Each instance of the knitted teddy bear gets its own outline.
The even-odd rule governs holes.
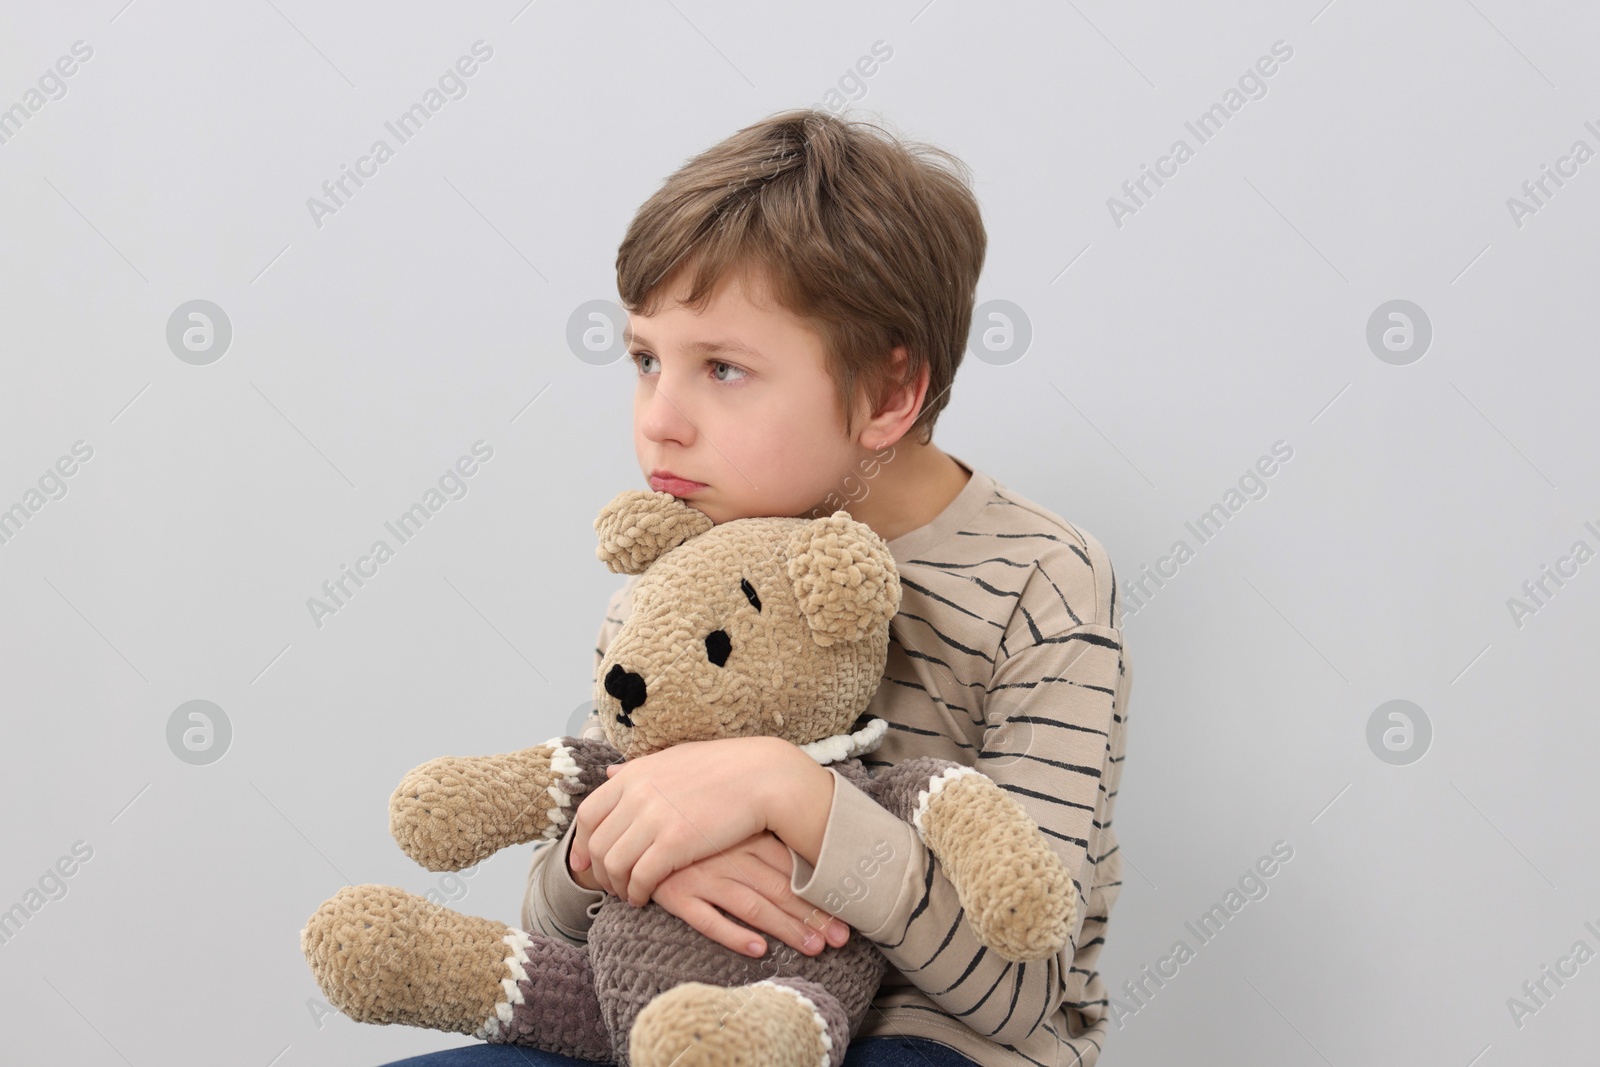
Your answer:
[[[888,723],[865,713],[882,676],[901,587],[887,543],[842,510],[820,519],[752,518],[717,523],[665,492],[626,491],[601,510],[597,554],[613,572],[637,575],[631,614],[605,652],[596,680],[595,707],[606,740],[566,737],[504,755],[436,758],[409,772],[390,798],[390,829],[403,850],[431,872],[461,870],[513,844],[558,839],[585,795],[607,781],[606,767],[686,741],[765,735],[787,738],[912,824],[953,884],[979,941],[1009,961],[1042,960],[1062,950],[1075,919],[1075,891],[1063,865],[1020,805],[987,777],[961,764],[919,757],[869,775],[857,756],[877,746]],[[771,938],[764,958],[743,956],[702,935],[652,900],[637,908],[609,893],[592,921],[586,947],[459,913],[395,887],[348,886],[323,903],[300,933],[303,952],[328,1002],[357,1022],[420,1026],[632,1067],[750,1063],[837,1067],[870,1006],[888,963],[874,944],[859,935],[810,957],[788,951],[778,967]]]

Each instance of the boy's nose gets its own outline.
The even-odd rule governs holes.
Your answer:
[[[686,447],[692,443],[696,432],[694,422],[686,413],[680,400],[674,404],[675,397],[668,397],[658,384],[645,407],[639,414],[640,424],[639,428],[644,437],[654,443],[661,444],[670,441]]]
[[[619,664],[614,664],[605,677],[604,686],[606,692],[619,700],[622,710],[618,717],[625,725],[632,725],[630,717],[633,710],[643,705],[647,698],[647,690],[645,682],[641,675],[626,670]]]

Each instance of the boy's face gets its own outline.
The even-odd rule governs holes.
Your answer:
[[[692,268],[681,270],[653,316],[630,314],[629,351],[638,371],[634,405],[634,442],[641,469],[651,488],[672,493],[717,522],[756,516],[804,516],[840,488],[866,450],[847,433],[819,335],[769,298],[759,275],[726,275],[701,314],[680,305]],[[700,484],[694,487],[665,481],[655,476],[663,471]],[[714,350],[712,344],[743,347]]]

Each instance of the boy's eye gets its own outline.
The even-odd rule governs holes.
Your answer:
[[[747,372],[736,366],[720,361],[708,361],[713,378],[718,382],[729,383],[740,380]],[[648,352],[640,351],[628,354],[641,375],[653,373],[659,369],[657,358]],[[722,376],[717,372],[723,369],[733,372],[735,376],[727,377]],[[653,365],[646,365],[645,360],[651,360]]]

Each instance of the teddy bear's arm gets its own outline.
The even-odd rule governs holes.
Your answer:
[[[883,769],[863,784],[859,775],[851,780],[886,808],[912,824],[952,884],[979,941],[1007,960],[1018,962],[1049,958],[1065,947],[1076,918],[1076,892],[1064,866],[1023,807],[983,773],[953,761],[922,756]]]
[[[390,797],[390,830],[403,852],[430,871],[456,871],[474,864],[508,846],[535,840],[552,840],[560,835],[583,796],[606,780],[605,767],[623,760],[621,754],[605,742],[567,736],[519,751],[482,757],[442,757],[426,762],[408,773]]]

